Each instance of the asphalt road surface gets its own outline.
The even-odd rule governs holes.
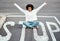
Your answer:
[[[37,14],[37,16],[41,16],[41,17],[38,17],[38,20],[40,22],[43,23],[44,27],[41,27],[42,25],[41,24],[38,26],[40,28],[37,30],[37,33],[39,36],[43,36],[43,34],[44,32],[43,32],[43,29],[41,29],[45,27],[46,33],[49,39],[48,41],[60,41],[60,0],[49,0],[47,1],[48,5],[42,8]],[[24,10],[26,5],[30,3],[34,5],[36,9],[38,6],[40,6],[45,0],[0,0],[0,14],[7,15],[9,16],[9,15],[25,15],[20,11],[13,5],[15,3],[19,4],[19,6],[21,6]],[[21,33],[22,33],[22,26],[18,24],[19,21],[24,21],[25,20],[25,17],[7,17],[7,19],[6,22],[13,21],[15,22],[15,25],[14,26],[7,25],[7,27],[12,34],[12,36],[11,39],[9,41],[19,41],[21,37]],[[33,29],[29,29],[29,28],[25,29],[25,38],[24,38],[24,41],[37,41],[34,39],[34,34],[33,34],[34,32],[33,32]],[[2,35],[2,36],[6,36],[6,33],[2,26],[2,29],[0,30],[0,35]],[[42,16],[46,16],[46,17],[42,17]],[[38,39],[42,39],[43,37]],[[59,31],[57,31],[59,29]],[[40,40],[43,41],[43,40]],[[57,28],[59,28],[57,29]],[[56,31],[55,30],[56,30]],[[23,32],[24,33],[24,32]]]
[[[41,16],[41,17],[38,17],[38,20],[39,22],[43,23],[44,26],[43,26],[41,24],[38,26],[39,27],[39,29],[37,29],[37,34],[38,34],[38,36],[43,36],[44,33],[43,31],[44,29],[41,29],[45,27],[46,33],[49,39],[48,41],[55,41],[53,40],[54,38],[52,38],[54,34],[54,37],[55,37],[56,41],[60,41],[60,30],[59,31],[57,31],[57,27],[60,29],[60,23],[58,23],[59,20],[57,21],[54,17],[51,18],[51,17],[43,17]],[[7,18],[6,22],[12,21],[15,22],[15,25],[14,26],[7,25],[7,27],[12,34],[12,36],[11,39],[9,41],[19,41],[21,37],[22,29],[23,28],[22,25],[18,24],[19,21],[21,21],[21,19],[22,19],[22,21],[25,21],[23,20],[24,18],[23,17],[9,17],[9,18]],[[34,39],[34,34],[33,34],[34,32],[33,32],[33,29],[29,29],[29,28],[25,29],[25,38],[24,38],[24,41],[37,41]],[[6,36],[6,33],[5,30],[3,28],[0,30],[0,33],[1,35]],[[50,24],[50,27],[48,27],[48,25],[47,24],[52,23]],[[49,28],[51,28],[51,31],[50,30]],[[17,19],[18,21],[16,21]],[[56,30],[55,32],[54,30]],[[49,22],[49,23],[46,22]],[[44,37],[41,37],[44,38]],[[40,40],[43,41],[43,40]],[[22,18],[20,19],[20,18]],[[51,33],[51,32],[53,32]],[[52,34],[53,33],[53,35]],[[23,32],[24,33],[24,32]],[[40,39],[41,39],[41,38]],[[44,40],[45,41],[45,40]]]

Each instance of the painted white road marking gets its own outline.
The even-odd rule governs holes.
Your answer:
[[[58,20],[56,16],[36,16],[38,17],[49,18],[54,18],[57,22],[60,26],[60,21]],[[7,15],[7,17],[25,17],[25,15]]]
[[[25,28],[23,27],[22,29],[20,41],[24,41],[25,39]]]
[[[39,22],[39,26],[40,24],[43,32],[43,36],[39,36],[37,33],[37,29],[35,28],[33,29],[34,39],[37,41],[48,41],[49,39],[47,35],[47,34],[44,24],[41,22]]]
[[[60,31],[59,27],[56,23],[52,22],[46,22],[47,26],[51,36],[53,41],[57,41],[53,32],[59,32]],[[52,30],[51,27],[51,25],[54,25],[56,28],[56,30]]]
[[[25,30],[26,26],[24,26],[23,23],[23,21],[18,21],[20,22],[18,23],[23,25],[22,29],[20,40],[20,41],[24,41],[25,39]]]
[[[51,24],[48,23],[46,23],[51,35],[51,37],[53,37],[52,39],[53,39],[53,41],[56,41],[55,35],[53,34],[53,32],[59,32],[60,30],[59,26],[58,26],[58,24],[60,25],[60,21],[58,20],[56,16],[37,16],[37,17],[43,17],[43,18],[54,18],[58,24],[52,22]],[[25,16],[16,15],[16,16],[13,15],[12,16],[7,16],[7,17],[25,17]],[[56,30],[52,30],[50,25],[54,25],[56,27]],[[38,35],[37,33],[37,30],[35,29],[36,32],[35,32],[36,36],[35,37],[39,37],[41,39]],[[37,39],[37,40],[39,40]],[[54,39],[53,38],[54,38]]]
[[[15,23],[11,21],[10,22],[6,22],[3,26],[4,30],[6,31],[7,35],[5,36],[0,35],[0,41],[6,41],[10,40],[11,36],[12,36],[11,32],[7,29],[6,25],[8,25],[8,24],[12,26],[14,26]]]
[[[53,25],[57,28],[54,30],[51,31],[53,32],[59,32],[60,30],[60,29],[57,23],[51,22],[45,22],[49,24],[49,25],[51,29],[51,25]]]

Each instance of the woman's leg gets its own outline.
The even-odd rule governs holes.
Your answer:
[[[32,27],[32,23],[28,22],[24,22],[23,24],[28,27]]]
[[[35,21],[31,22],[27,21],[29,22],[24,22],[23,24],[28,27],[31,27],[32,28],[40,24],[38,23],[40,22]]]
[[[32,27],[39,25],[39,22],[35,21],[34,21],[32,25],[34,26]]]

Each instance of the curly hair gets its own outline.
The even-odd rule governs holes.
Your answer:
[[[28,10],[28,7],[31,7],[33,11],[34,7],[32,4],[28,4],[27,6],[26,4],[26,10]]]

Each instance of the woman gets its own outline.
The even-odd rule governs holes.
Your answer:
[[[32,28],[38,25],[39,25],[39,23],[37,19],[37,13],[42,7],[46,5],[46,3],[45,1],[42,5],[35,9],[34,10],[34,6],[32,4],[28,4],[26,7],[26,10],[24,10],[15,3],[14,5],[21,11],[25,14],[26,20],[27,21],[23,22],[24,25],[28,27]]]

